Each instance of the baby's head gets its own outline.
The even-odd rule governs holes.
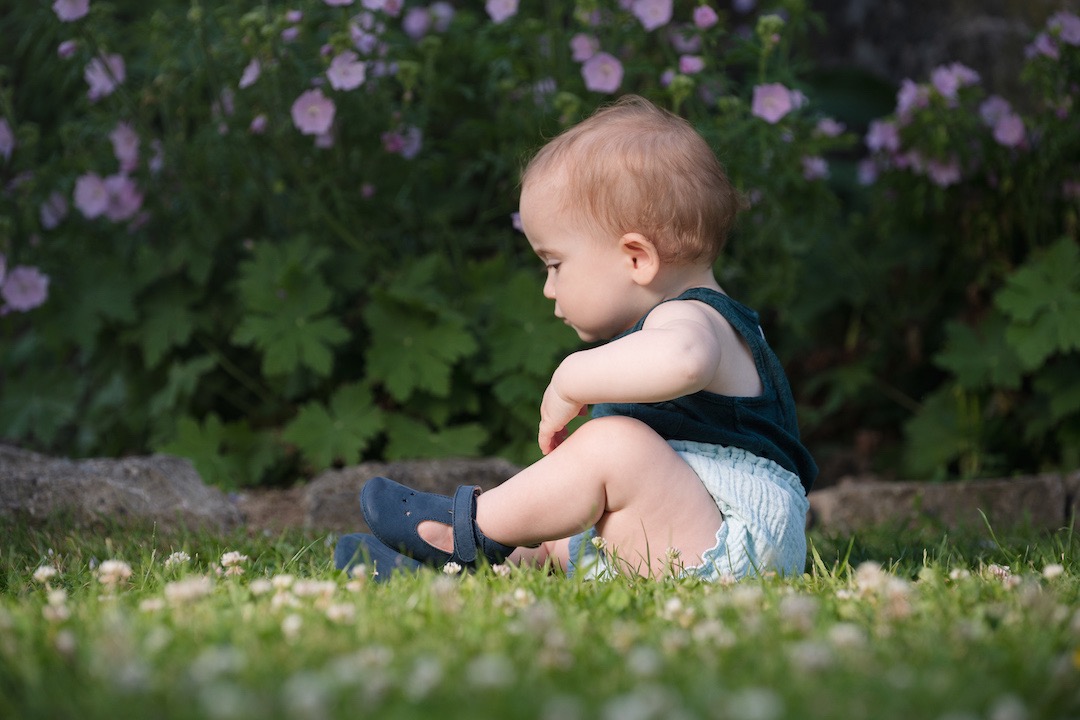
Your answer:
[[[536,182],[550,183],[558,194],[560,207],[615,240],[627,233],[640,233],[656,245],[662,262],[669,264],[697,263],[711,264],[722,250],[743,201],[710,147],[687,121],[637,96],[626,96],[554,138],[540,150],[527,166],[522,177],[523,191]]]

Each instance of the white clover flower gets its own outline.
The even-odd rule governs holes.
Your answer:
[[[249,585],[249,589],[254,595],[258,596],[266,594],[273,590],[273,584],[269,579],[263,578],[259,578],[252,581]]]
[[[286,639],[292,640],[298,637],[303,625],[303,620],[301,616],[296,614],[290,614],[283,619],[281,625],[282,632]]]
[[[223,554],[221,558],[221,565],[226,568],[234,567],[249,561],[249,557],[237,551],[231,551]]]
[[[350,623],[354,621],[356,613],[356,608],[354,605],[345,603],[336,603],[328,606],[325,611],[326,617],[333,622],[344,624]]]
[[[338,587],[335,582],[328,580],[323,581],[319,580],[299,580],[294,583],[292,587],[292,592],[298,597],[314,597],[329,598],[334,595]]]
[[[148,598],[141,601],[139,605],[139,609],[144,612],[150,613],[157,612],[165,608],[165,603],[164,598]]]
[[[602,553],[606,551],[608,547],[608,543],[606,539],[601,536],[595,536],[589,541],[596,549]]]
[[[279,574],[274,576],[271,580],[273,587],[278,590],[282,590],[290,588],[293,584],[295,580],[294,576],[290,574]]]
[[[1049,564],[1044,567],[1042,573],[1045,579],[1053,579],[1064,574],[1065,570],[1063,565],[1055,563],[1053,564]]]
[[[363,590],[367,583],[365,577],[361,576],[351,580],[345,584],[346,590],[353,593],[358,593]]]
[[[66,604],[67,596],[66,591],[60,587],[49,591],[47,598],[47,603],[42,609],[43,616],[47,621],[57,623],[67,620],[70,616],[70,610]]]
[[[511,566],[508,564],[496,564],[491,567],[493,573],[497,576],[502,577],[506,577],[510,575],[512,570]]]
[[[359,563],[349,568],[348,575],[352,578],[365,578],[369,576],[369,573],[367,565],[363,563]]]
[[[170,554],[165,560],[163,564],[165,568],[170,568],[190,562],[191,558],[189,554],[183,551],[177,551]]]
[[[49,580],[58,575],[58,572],[55,567],[44,565],[37,568],[33,574],[33,580],[42,584],[47,584]]]
[[[956,568],[950,571],[949,576],[951,580],[959,580],[967,578],[971,575],[970,571],[964,568]]]
[[[491,653],[474,658],[466,667],[466,677],[469,684],[477,688],[493,688],[510,686],[514,680],[513,662],[507,656]]]
[[[452,575],[459,574],[463,569],[461,565],[455,562],[451,561],[445,564],[442,568],[442,572],[448,575]]]
[[[273,597],[271,601],[271,607],[275,609],[286,608],[292,608],[299,607],[301,604],[298,598],[290,592],[286,591],[278,591]]]
[[[165,598],[171,603],[187,603],[209,595],[213,587],[212,582],[208,576],[195,576],[166,584],[164,591]]]
[[[114,587],[120,583],[127,580],[132,576],[133,572],[129,564],[121,560],[105,560],[97,569],[97,576],[99,581],[103,584],[110,587]]]

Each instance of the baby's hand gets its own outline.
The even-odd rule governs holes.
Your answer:
[[[583,404],[568,400],[562,397],[551,382],[545,391],[542,401],[540,411],[541,417],[538,435],[538,443],[543,454],[547,455],[557,447],[568,437],[569,433],[566,427],[575,417],[586,414],[588,408]]]

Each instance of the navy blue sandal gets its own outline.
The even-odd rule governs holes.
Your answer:
[[[475,567],[478,557],[484,557],[490,565],[500,563],[515,549],[487,538],[475,523],[476,499],[480,492],[480,486],[460,486],[452,498],[432,493],[418,492],[385,477],[374,477],[365,484],[361,493],[361,507],[366,521],[373,534],[385,545],[425,564],[438,567],[452,561],[466,567]],[[417,530],[419,524],[427,520],[443,523],[452,527],[454,542],[454,552],[448,553],[429,544],[420,537]]]
[[[415,574],[423,567],[421,563],[389,548],[372,535],[358,533],[342,536],[336,545],[334,555],[335,567],[339,570],[349,570],[361,563],[369,565],[375,582],[384,582],[396,575]]]

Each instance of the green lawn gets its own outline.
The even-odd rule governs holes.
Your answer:
[[[532,571],[451,576],[434,572],[381,585],[341,576],[330,565],[332,539],[298,532],[274,537],[187,535],[174,537],[120,530],[75,533],[58,525],[35,529],[6,524],[0,542],[0,718],[272,718],[463,717],[639,720],[647,718],[865,718],[1021,720],[1080,717],[1080,541],[1070,532],[1012,537],[916,538],[881,532],[849,539],[812,536],[813,557],[801,579],[764,578],[724,586],[672,580],[576,581]]]

